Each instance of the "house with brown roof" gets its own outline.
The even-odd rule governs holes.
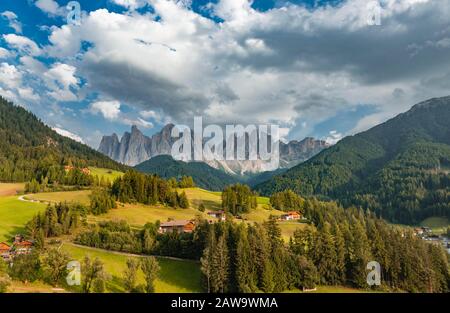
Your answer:
[[[283,220],[288,221],[293,220],[297,220],[301,219],[301,214],[295,211],[290,211],[285,214],[281,215],[280,219]]]
[[[10,246],[4,242],[1,242],[0,245],[0,257],[4,258],[2,259],[8,260],[10,258],[11,246]]]
[[[191,233],[195,229],[195,225],[193,221],[185,220],[179,220],[177,221],[170,221],[163,223],[160,224],[159,233],[163,234],[172,232],[183,233]]]
[[[25,240],[23,236],[19,234],[14,237],[14,241],[13,245],[11,249],[14,254],[16,255],[27,254],[31,253],[32,249],[34,245],[34,242],[30,240]]]
[[[216,211],[211,211],[207,213],[208,215],[208,216],[219,219],[219,220],[224,221],[226,220],[226,215],[224,211],[223,210],[220,210]]]

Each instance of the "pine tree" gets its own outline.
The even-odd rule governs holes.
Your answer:
[[[141,268],[144,274],[145,279],[146,283],[144,289],[146,293],[153,293],[155,289],[154,286],[154,282],[157,277],[160,270],[160,267],[155,257],[151,256],[149,257],[143,258],[141,261]]]
[[[212,269],[213,269],[211,277],[211,287],[213,292],[218,293],[216,292],[224,293],[227,291],[229,276],[229,262],[228,249],[226,239],[224,235],[219,237],[219,238],[215,247],[213,251],[212,258]]]
[[[209,233],[207,243],[202,256],[200,260],[201,264],[201,271],[203,275],[205,282],[207,292],[209,293],[212,291],[211,284],[213,270],[213,254],[215,250],[215,246],[216,242],[215,235],[213,227],[209,227]]]
[[[139,262],[133,258],[129,258],[126,262],[126,268],[123,274],[124,286],[126,291],[130,292],[134,292],[136,289],[137,272],[139,267]]]
[[[257,288],[257,283],[254,270],[254,266],[255,260],[252,259],[248,238],[247,231],[246,227],[242,224],[241,224],[238,231],[238,235],[239,237],[237,245],[236,262],[236,279],[238,290],[238,292],[246,293],[251,292],[255,292]]]
[[[336,266],[337,268],[337,259],[335,243],[330,231],[330,227],[329,223],[325,223],[324,227],[319,233],[317,244],[315,248],[314,258],[314,262],[320,275],[322,284],[329,284],[333,285],[337,283]]]

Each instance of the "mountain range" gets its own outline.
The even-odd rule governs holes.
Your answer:
[[[168,124],[159,132],[150,137],[145,136],[136,126],[132,126],[131,132],[125,132],[120,140],[116,133],[103,137],[99,146],[98,151],[118,162],[131,166],[135,166],[156,156],[161,155],[170,155],[172,145],[178,139],[171,137],[171,132],[174,126],[173,124]],[[288,168],[303,162],[329,146],[325,141],[317,140],[310,138],[306,138],[301,141],[294,140],[287,143],[280,142],[280,168]],[[225,160],[223,161],[204,161],[213,168],[219,169],[229,174],[241,176],[272,170],[272,168],[268,168],[266,162],[259,160],[252,161],[248,160],[240,161],[236,160],[232,161]]]
[[[380,216],[394,222],[409,224],[417,223],[429,216],[450,216],[450,97],[433,99],[417,104],[408,111],[388,121],[356,135],[346,137],[333,146],[323,151],[311,159],[267,180],[255,187],[261,193],[267,195],[288,189],[305,196],[316,196],[338,200],[346,206],[355,206],[370,209]]]

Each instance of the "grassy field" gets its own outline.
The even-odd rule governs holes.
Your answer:
[[[317,289],[318,290],[305,292],[306,293],[372,293],[376,291],[359,289],[343,286],[318,286]],[[286,292],[290,293],[303,293],[302,291],[298,290],[291,290]]]
[[[200,265],[193,261],[169,260],[171,259],[157,258],[161,269],[159,277],[155,282],[155,291],[159,293],[169,293],[171,292],[178,293],[199,292],[203,291],[200,285]],[[97,257],[105,264],[105,270],[113,277],[107,285],[108,292],[124,292],[122,276],[126,265],[126,261],[130,256],[117,253],[84,247],[75,246],[71,244],[64,244],[62,249],[66,251],[76,260],[81,260],[88,254],[92,259]],[[143,275],[139,271],[138,284],[144,283]],[[136,259],[141,257],[133,256]]]
[[[58,202],[79,202],[83,204],[88,205],[90,201],[89,196],[92,192],[89,190],[81,190],[77,191],[55,192],[39,193],[25,196],[26,200],[27,199],[40,201],[57,203]]]
[[[221,210],[221,193],[208,191],[198,188],[181,189],[185,191],[190,202],[191,208],[185,209],[176,209],[160,205],[152,206],[140,204],[119,204],[117,209],[112,210],[106,214],[100,216],[90,217],[89,221],[93,222],[109,220],[126,220],[131,226],[140,227],[149,222],[155,222],[158,220],[165,223],[168,219],[181,220],[187,220],[194,219],[198,216],[209,219],[207,212],[211,210]],[[46,193],[40,193],[26,196],[27,199],[36,200],[46,202],[79,202],[88,205],[90,190],[84,190],[82,191],[52,192]],[[258,197],[258,208],[246,214],[243,214],[243,218],[248,222],[256,222],[261,223],[267,220],[270,215],[282,215],[282,211],[267,209],[269,199],[264,197]],[[283,237],[287,239],[292,235],[295,230],[304,227],[304,224],[293,222],[280,222]],[[206,212],[201,212],[197,209],[202,204],[206,207]]]
[[[0,183],[0,197],[9,196],[17,194],[19,192],[23,191],[25,187],[25,184],[23,183]]]
[[[8,197],[0,197],[0,241],[9,241],[15,234],[23,232],[23,229],[26,223],[37,213],[45,209],[46,205],[41,203],[35,203],[20,201],[17,196],[10,196]]]
[[[123,175],[123,172],[107,169],[102,168],[90,167],[89,168],[91,172],[91,175],[98,176],[100,180],[102,176],[104,179],[108,179],[111,183],[112,182],[117,178]]]
[[[59,288],[55,288],[43,282],[39,281],[34,282],[30,283],[25,283],[17,281],[13,281],[11,285],[8,288],[8,292],[11,293],[62,293],[67,292],[63,289]]]
[[[221,192],[213,192],[198,188],[187,188],[185,189],[181,189],[178,191],[185,191],[186,194],[190,202],[191,206],[197,209],[202,203],[205,206],[206,210],[221,210]]]
[[[181,220],[188,220],[193,219],[199,215],[207,219],[207,215],[193,208],[183,209],[175,209],[170,207],[166,207],[161,205],[153,206],[138,204],[126,204],[124,205],[119,205],[117,209],[110,210],[108,213],[100,216],[93,216],[89,217],[89,221],[94,222],[94,221],[115,220],[126,220],[130,225],[139,227],[144,225],[149,222],[155,222],[158,220],[165,223],[168,219]]]
[[[450,227],[450,220],[444,217],[430,217],[420,222],[420,226],[428,227],[432,229],[433,233],[438,234],[446,233],[447,227]]]
[[[420,225],[423,226],[427,227],[434,228],[446,227],[450,225],[450,223],[448,219],[444,217],[430,217],[422,221]]]

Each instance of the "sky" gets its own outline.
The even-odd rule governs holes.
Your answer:
[[[41,0],[0,0],[0,95],[28,109],[60,133],[97,148],[102,136],[114,132],[120,135],[135,125],[146,135],[152,135],[168,123],[192,125],[194,116],[202,116],[205,123],[229,124],[274,123],[280,125],[286,138],[299,140],[309,136],[335,143],[343,137],[365,130],[409,109],[413,105],[421,101],[450,94],[450,1],[446,0],[329,0],[253,0],[79,0],[80,19],[73,23],[73,7],[67,8],[69,1]]]

